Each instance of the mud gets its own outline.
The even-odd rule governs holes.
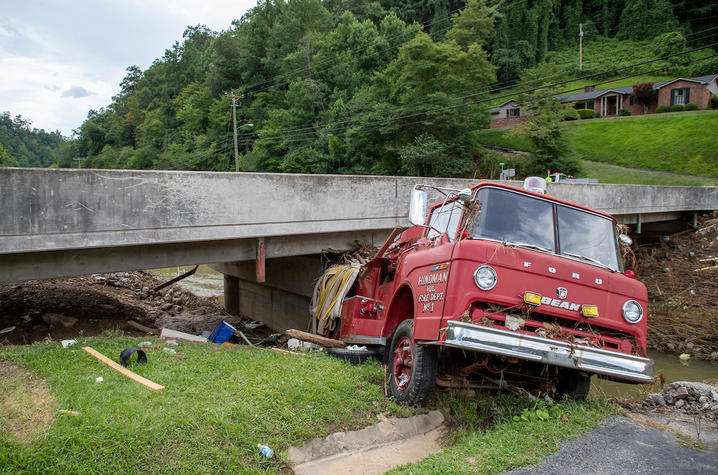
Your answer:
[[[115,329],[131,335],[141,335],[139,331],[127,327],[127,320],[133,320],[151,328],[166,327],[194,334],[212,330],[221,319],[239,325],[243,319],[225,314],[216,297],[199,297],[183,289],[179,283],[155,292],[151,290],[164,281],[148,273],[139,271],[128,273],[118,273],[36,281],[0,285],[0,329],[15,326],[13,331],[0,335],[0,344],[29,344],[35,341],[68,339],[78,336],[96,336],[106,331]],[[78,319],[76,323],[65,326],[74,319]]]

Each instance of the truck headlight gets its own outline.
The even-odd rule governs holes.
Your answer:
[[[623,316],[626,321],[632,324],[638,323],[641,319],[643,315],[643,310],[640,304],[633,300],[628,300],[623,304],[622,309]]]
[[[486,291],[492,289],[496,285],[497,281],[497,275],[495,271],[491,266],[483,265],[478,267],[474,273],[474,281],[477,286],[481,289]]]

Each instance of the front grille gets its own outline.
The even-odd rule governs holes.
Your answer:
[[[640,352],[640,347],[633,336],[626,333],[596,326],[584,321],[579,321],[538,312],[524,305],[509,307],[487,303],[480,302],[472,304],[468,316],[466,312],[462,317],[465,322],[467,316],[472,323],[497,328],[507,328],[513,331],[535,334],[543,337],[630,354]]]

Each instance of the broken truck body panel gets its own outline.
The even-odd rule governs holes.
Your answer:
[[[515,381],[553,382],[554,386],[580,386],[591,373],[626,382],[644,383],[652,380],[652,362],[645,356],[647,291],[643,284],[623,274],[615,221],[611,216],[542,194],[499,184],[483,183],[462,194],[448,194],[446,199],[431,206],[424,225],[416,225],[402,232],[371,261],[363,267],[341,310],[341,323],[332,336],[356,343],[387,345],[390,374],[393,366],[396,386],[400,387],[408,369],[422,362],[422,378],[433,366],[432,358],[438,360],[436,371],[450,377],[471,374],[477,379],[499,373],[503,379],[512,375]],[[473,354],[465,361],[457,361],[467,350]],[[407,402],[420,402],[424,396],[416,398],[409,394]],[[410,340],[413,351],[407,352],[406,342]],[[401,324],[411,319],[413,328]],[[399,328],[403,338],[396,339]]]

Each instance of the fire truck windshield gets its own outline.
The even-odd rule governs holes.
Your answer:
[[[481,210],[474,226],[472,237],[476,239],[486,239],[510,243],[519,247],[558,254],[587,263],[620,271],[614,223],[605,217],[574,208],[554,203],[548,200],[502,189],[489,187],[482,187],[477,195]]]

